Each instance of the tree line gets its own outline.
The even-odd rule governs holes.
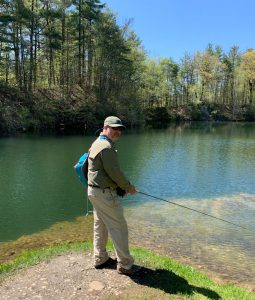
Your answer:
[[[240,52],[237,46],[232,46],[227,53],[223,51],[221,47],[209,44],[205,50],[190,54],[186,53],[182,58],[178,64],[171,59],[147,60],[145,76],[143,81],[144,86],[141,90],[143,97],[143,108],[151,108],[155,113],[155,106],[162,109],[156,109],[156,111],[163,112],[167,108],[169,113],[175,118],[197,120],[232,120],[236,121],[240,120],[255,121],[255,97],[254,93],[255,85],[255,52],[252,48],[244,52]]]
[[[115,113],[129,120],[132,125],[140,125],[145,122],[152,124],[159,122],[172,120],[221,119],[255,119],[254,104],[255,72],[255,51],[251,49],[241,53],[236,45],[226,53],[218,46],[209,45],[205,50],[192,54],[185,54],[179,63],[169,58],[153,60],[148,58],[140,40],[130,26],[129,22],[120,27],[117,23],[115,15],[99,0],[0,0],[0,131],[14,131],[20,128],[51,128],[60,127],[82,129],[91,127],[108,114]]]

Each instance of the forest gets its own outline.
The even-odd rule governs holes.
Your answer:
[[[101,123],[107,114],[115,114],[124,119],[129,127],[149,126],[158,127],[165,126],[170,122],[193,121],[255,121],[255,49],[250,49],[240,52],[238,45],[233,45],[227,52],[219,45],[208,44],[206,48],[195,53],[185,53],[178,63],[171,59],[171,49],[169,49],[169,57],[153,59],[148,56],[139,38],[128,20],[123,26],[117,23],[115,14],[109,10],[105,4],[99,0],[0,0],[0,135],[31,131],[45,131],[84,132],[92,130]]]

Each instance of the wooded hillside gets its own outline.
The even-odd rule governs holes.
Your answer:
[[[255,50],[249,49],[242,54],[235,45],[226,53],[218,46],[209,45],[205,50],[192,54],[185,54],[179,63],[169,58],[154,60],[148,58],[139,39],[128,23],[122,26],[118,25],[114,14],[99,0],[0,0],[0,133],[10,133],[18,130],[55,129],[63,129],[84,131],[97,125],[109,114],[116,114],[129,121],[131,126],[139,126],[146,123],[159,126],[173,120],[255,120],[254,96],[255,82]]]

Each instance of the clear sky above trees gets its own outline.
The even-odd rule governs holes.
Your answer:
[[[240,50],[244,51],[248,48],[255,48],[254,14],[255,8],[255,0],[249,0],[180,0],[176,1],[170,0],[160,0],[156,1],[148,0],[105,0],[104,2],[114,11],[118,14],[118,23],[122,24],[129,19],[133,19],[132,27],[136,31],[149,55],[153,57],[157,56],[170,57],[178,61],[183,55],[185,51],[193,53],[199,50],[203,50],[209,42],[215,45],[221,45],[226,52],[232,45],[238,45]]]

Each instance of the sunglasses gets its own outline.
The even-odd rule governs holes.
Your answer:
[[[113,129],[115,131],[123,131],[123,127],[111,127],[111,129]]]

